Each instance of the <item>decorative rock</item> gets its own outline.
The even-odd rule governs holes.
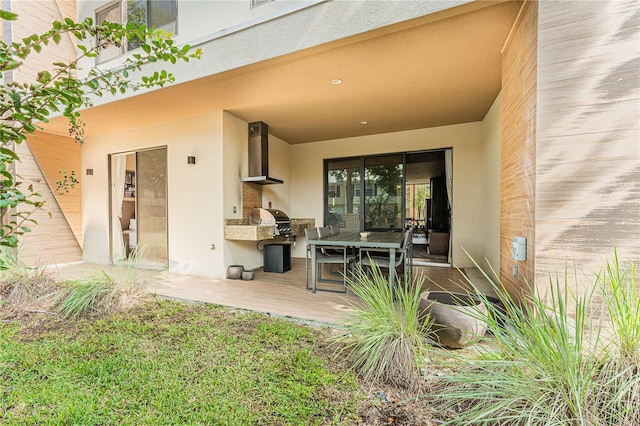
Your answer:
[[[242,265],[229,265],[227,271],[227,278],[230,279],[240,279],[242,278],[242,274],[244,271],[244,266]]]
[[[428,314],[433,318],[434,324],[432,332],[435,338],[440,345],[451,348],[461,348],[478,341],[483,337],[487,329],[487,323],[481,319],[487,315],[487,308],[482,301],[469,295],[440,291],[425,292],[421,298],[418,315],[420,320],[425,320]]]

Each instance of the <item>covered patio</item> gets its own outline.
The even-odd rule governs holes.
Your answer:
[[[65,278],[75,278],[103,271],[115,276],[121,273],[137,273],[139,278],[146,282],[148,293],[163,297],[190,302],[208,303],[266,313],[271,315],[321,323],[337,323],[347,318],[351,310],[351,304],[358,304],[358,298],[350,290],[346,295],[320,291],[315,294],[305,289],[305,272],[304,259],[294,258],[292,262],[292,270],[284,274],[263,272],[262,268],[255,270],[255,279],[248,281],[210,278],[206,277],[171,273],[163,270],[136,269],[121,266],[80,263],[55,267],[55,273]],[[414,266],[414,275],[425,274],[425,289],[441,288],[451,291],[465,291],[468,287],[462,274],[458,269],[448,268]],[[486,284],[477,270],[469,269],[463,271],[479,287]]]

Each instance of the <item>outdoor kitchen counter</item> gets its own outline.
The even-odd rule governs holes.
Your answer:
[[[304,230],[308,228],[312,228],[316,226],[315,223],[315,219],[309,218],[292,218],[291,223],[293,230],[296,236],[304,236]]]
[[[269,239],[274,239],[273,229],[273,225],[250,225],[247,220],[239,219],[225,219],[224,236],[225,240],[257,241]],[[291,225],[296,235],[304,235],[304,229],[315,226],[315,219],[297,218],[291,218]]]
[[[274,226],[272,225],[225,225],[224,230],[224,238],[227,240],[237,240],[256,241],[268,239],[273,239],[274,235],[273,236]]]

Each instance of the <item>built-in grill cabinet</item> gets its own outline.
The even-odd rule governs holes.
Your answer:
[[[291,221],[287,214],[278,209],[272,209],[254,208],[251,217],[251,223],[261,225],[274,225],[274,238],[288,238],[295,235],[291,223]],[[291,245],[288,241],[268,243],[264,247],[264,272],[270,272],[283,273],[291,270]]]
[[[283,273],[291,270],[291,243],[275,243],[264,245],[264,272],[270,272]]]

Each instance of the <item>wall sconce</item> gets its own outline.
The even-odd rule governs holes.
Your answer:
[[[196,164],[196,157],[194,156],[188,156],[187,159],[187,164],[192,164],[190,165]]]
[[[92,175],[94,174],[94,170],[92,168],[88,168],[87,170],[86,168],[86,175]]]

